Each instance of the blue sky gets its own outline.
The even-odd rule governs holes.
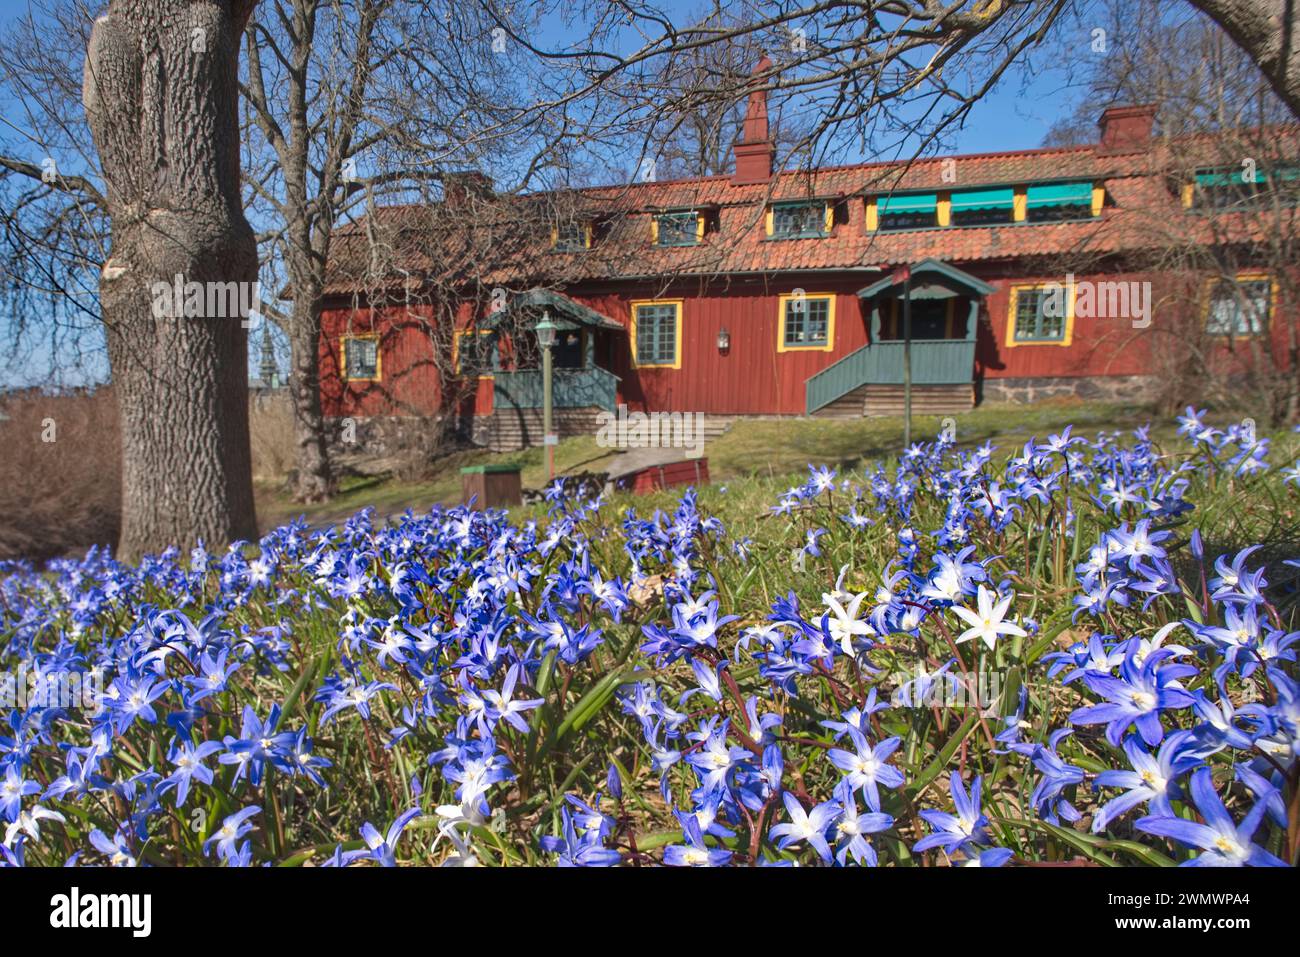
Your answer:
[[[1012,68],[990,95],[975,105],[963,126],[949,131],[946,141],[947,151],[970,153],[1036,148],[1055,121],[1071,111],[1071,95],[1058,72],[1035,72],[1026,68]],[[16,362],[11,356],[0,362],[0,388],[39,383],[47,379],[56,354],[66,360],[66,348],[35,342]],[[30,142],[24,144],[11,128],[0,127],[0,149],[17,151],[24,155],[30,151]],[[82,371],[69,377],[65,384],[78,384],[86,378],[95,379],[106,375],[105,365],[101,359],[89,361]],[[8,0],[0,11],[0,30],[25,12],[26,3]],[[84,336],[81,352],[102,354],[102,336],[97,330]],[[261,339],[260,330],[254,327],[250,344],[250,371],[256,372]],[[18,125],[26,123],[24,113],[12,109],[12,104],[0,98],[6,120]],[[844,158],[849,161],[873,157],[850,155]],[[0,325],[13,321],[11,317],[0,316]],[[548,31],[544,31],[540,41],[545,42]]]

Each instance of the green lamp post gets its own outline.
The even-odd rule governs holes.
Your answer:
[[[554,448],[557,440],[553,432],[553,364],[552,351],[556,338],[557,326],[551,321],[549,310],[544,310],[542,319],[535,328],[537,341],[542,350],[544,440],[547,450],[548,474],[550,480],[554,480],[555,475],[554,460]]]

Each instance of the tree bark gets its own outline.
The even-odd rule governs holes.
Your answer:
[[[1287,105],[1295,116],[1300,117],[1300,41],[1296,22],[1300,7],[1298,0],[1189,0],[1192,4],[1216,22],[1257,64],[1277,94]]]
[[[328,452],[319,386],[320,346],[319,310],[322,297],[322,285],[313,277],[294,283],[294,296],[289,330],[291,371],[289,387],[293,407],[296,473],[294,484],[294,498],[300,502],[318,502],[328,500],[335,492],[332,466]]]
[[[128,561],[171,544],[187,545],[199,539],[212,546],[256,536],[249,447],[246,308],[230,313],[229,282],[237,283],[235,305],[251,300],[258,274],[255,237],[243,214],[240,195],[237,65],[238,38],[256,0],[110,0],[108,12],[93,25],[83,83],[83,101],[105,179],[112,238],[100,282],[101,306],[122,427],[123,511],[118,556]],[[160,288],[198,282],[203,305],[182,315],[160,305]]]

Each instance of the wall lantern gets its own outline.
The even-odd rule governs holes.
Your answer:
[[[720,353],[725,354],[729,352],[730,346],[730,333],[724,325],[719,331],[717,335],[717,348]]]

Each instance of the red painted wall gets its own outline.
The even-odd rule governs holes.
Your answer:
[[[804,414],[806,379],[868,342],[870,315],[854,294],[879,275],[866,273],[827,279],[726,278],[662,286],[591,287],[568,290],[568,296],[627,326],[633,300],[683,299],[681,369],[633,367],[629,335],[602,331],[597,335],[596,362],[620,377],[619,400],[635,410],[696,411],[717,414]],[[321,385],[324,413],[329,416],[438,413],[444,391],[433,356],[429,308],[393,308],[377,312],[334,307],[322,312]],[[974,374],[988,378],[1117,376],[1157,374],[1152,353],[1161,340],[1149,330],[1134,327],[1133,319],[1075,316],[1070,344],[1008,344],[1010,288],[1015,284],[1064,282],[1064,275],[1016,273],[1010,265],[968,269],[997,288],[981,307]],[[831,293],[836,296],[834,351],[777,351],[779,296],[798,288],[808,294]],[[340,336],[376,330],[381,333],[382,380],[372,383],[343,382],[338,373]],[[485,377],[474,383],[457,383],[456,394],[468,394],[461,412],[484,415],[492,412],[492,379]],[[1077,274],[1077,282],[1153,281],[1152,301],[1170,300],[1158,277],[1137,273]],[[1285,355],[1286,321],[1296,322],[1295,306],[1276,304],[1274,354]],[[718,333],[724,326],[730,333],[731,350],[723,356],[717,348]],[[1244,349],[1221,357],[1221,361],[1248,365]],[[465,306],[456,319],[458,327],[468,326],[473,308]],[[1155,309],[1152,329],[1159,329],[1165,312]]]
[[[439,413],[445,389],[439,369],[449,367],[449,359],[435,360],[436,349],[448,347],[449,339],[434,336],[430,327],[434,310],[429,306],[393,306],[375,310],[337,307],[323,309],[320,361],[322,408],[325,416],[430,415]],[[380,378],[376,381],[346,381],[341,374],[341,339],[346,336],[361,336],[376,333],[380,336]],[[456,395],[467,395],[463,411],[489,415],[492,409],[492,381],[486,377],[471,383],[458,380],[452,389]],[[468,305],[461,309],[456,325],[467,327],[472,310]]]
[[[869,317],[854,293],[868,283],[865,278],[853,277],[831,281],[806,278],[795,281],[719,281],[700,291],[682,288],[621,290],[617,292],[575,292],[572,297],[627,325],[633,300],[683,298],[681,369],[633,367],[628,339],[616,344],[607,367],[622,379],[618,397],[633,410],[698,411],[719,414],[804,414],[806,381],[810,376],[867,343]],[[778,353],[779,295],[792,293],[798,287],[808,295],[832,293],[835,297],[834,351],[801,350]],[[718,333],[725,327],[730,335],[730,348],[724,356],[717,348]]]
[[[1074,316],[1070,345],[1047,343],[1020,343],[1008,346],[1012,287],[1023,284],[1065,283],[1063,274],[1019,274],[982,277],[996,286],[996,291],[985,299],[976,350],[976,374],[985,378],[1122,376],[1148,374],[1151,337],[1147,330],[1135,327],[1133,319]],[[1138,273],[1076,274],[1076,282],[1148,282],[1151,277]],[[1159,302],[1159,292],[1153,287],[1150,301]],[[1152,327],[1159,321],[1160,312],[1155,310],[1152,319]]]

